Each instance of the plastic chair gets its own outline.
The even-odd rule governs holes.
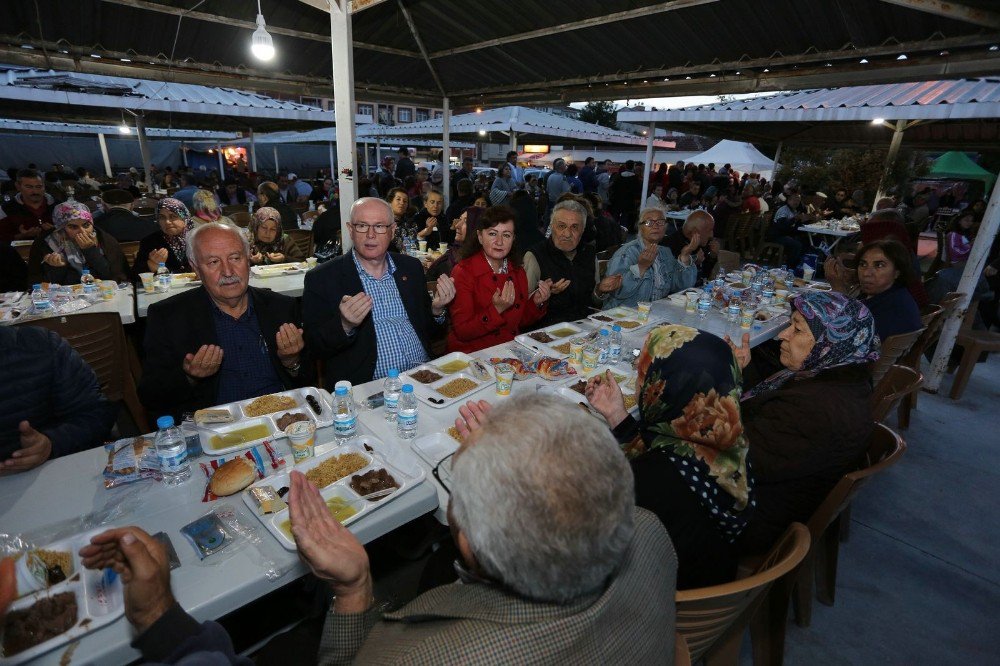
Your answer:
[[[228,205],[222,206],[221,210],[223,215],[232,218],[233,214],[243,212],[247,212],[247,206],[244,204],[236,204],[234,205]]]
[[[911,368],[919,372],[925,351],[937,343],[943,325],[951,316],[964,294],[960,292],[950,292],[943,297],[937,306],[933,305],[926,306],[921,312],[921,317],[925,327],[925,331],[918,339],[910,350],[899,359],[897,363]],[[898,423],[900,428],[906,430],[909,426],[911,411],[916,408],[920,391],[915,391],[908,395],[900,402],[898,412]],[[936,316],[930,316],[935,310],[939,311]]]
[[[122,241],[118,243],[127,266],[130,267],[135,264],[136,255],[137,255],[140,243],[139,241]]]
[[[716,271],[720,273],[724,270],[726,273],[739,270],[741,264],[740,255],[736,252],[725,250],[719,250],[718,255],[718,260],[716,266]]]
[[[289,236],[297,248],[307,257],[312,256],[314,251],[314,236],[311,230],[294,229],[287,232]]]
[[[708,666],[716,664],[736,664],[743,632],[759,603],[774,583],[796,568],[806,556],[809,548],[809,531],[801,523],[792,523],[751,576],[725,584],[676,592],[676,631],[684,638],[691,663],[703,658]]]
[[[227,215],[231,219],[233,223],[242,228],[247,228],[250,221],[250,213],[244,209]]]
[[[796,575],[793,605],[796,624],[802,627],[810,626],[814,583],[816,587],[816,598],[825,605],[833,605],[835,598],[836,579],[840,539],[840,522],[846,509],[861,488],[872,476],[898,462],[906,448],[904,440],[896,433],[884,424],[878,423],[869,439],[869,446],[859,465],[858,469],[843,476],[812,515],[807,525],[812,539],[812,544],[809,554],[803,561]]]
[[[995,352],[1000,351],[1000,333],[981,330],[973,330],[972,327],[978,307],[978,299],[973,299],[965,313],[962,326],[958,334],[955,345],[964,349],[952,386],[950,396],[954,400],[958,400],[964,392],[970,377],[980,356],[984,352]]]
[[[19,325],[39,326],[54,331],[66,340],[95,372],[102,392],[110,402],[123,402],[140,432],[145,433],[150,431],[145,412],[138,399],[135,382],[130,367],[130,357],[119,313],[83,313],[29,321]]]
[[[871,400],[873,420],[877,422],[882,421],[905,397],[914,392],[918,391],[923,382],[923,375],[918,371],[902,365],[892,365],[874,389]]]
[[[877,385],[888,370],[896,361],[910,350],[925,329],[921,328],[913,332],[891,336],[882,341],[879,359],[871,371],[873,385]]]

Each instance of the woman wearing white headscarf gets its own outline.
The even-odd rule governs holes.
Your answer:
[[[48,282],[66,285],[79,284],[83,269],[87,269],[98,280],[113,280],[117,282],[126,280],[124,261],[120,247],[113,237],[95,228],[90,210],[82,204],[74,201],[60,204],[54,209],[52,217],[54,228],[44,235],[36,239],[30,250],[28,265],[29,284]]]

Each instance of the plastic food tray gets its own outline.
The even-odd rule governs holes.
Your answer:
[[[306,263],[291,262],[285,263],[251,267],[251,274],[256,277],[261,278],[266,278],[303,273],[307,267]]]
[[[333,425],[333,409],[319,390],[313,387],[305,387],[269,395],[292,397],[296,401],[296,406],[269,414],[260,416],[247,416],[245,408],[257,398],[215,406],[211,409],[228,410],[234,420],[230,423],[197,425],[203,451],[210,456],[222,456],[255,446],[267,439],[277,439],[285,437],[284,432],[278,428],[277,420],[286,413],[304,413],[318,428]],[[219,448],[211,447],[211,436],[220,435],[262,423],[269,430],[268,435],[254,440]],[[319,404],[321,410],[318,416],[306,400],[307,396],[313,396]]]
[[[614,324],[622,325],[622,334],[628,334],[644,328],[654,323],[652,316],[648,317],[646,322],[644,323],[639,320],[639,314],[638,309],[624,306],[620,306],[607,310],[593,313],[587,317],[599,328],[607,327],[609,331]],[[610,317],[613,321],[605,321],[599,317]]]
[[[410,445],[412,451],[425,462],[433,467],[437,465],[444,459],[458,450],[460,443],[447,433],[437,432],[415,438]]]
[[[540,329],[532,333],[546,333],[555,338],[552,342],[544,343],[536,340],[529,334],[522,334],[515,337],[516,342],[529,349],[556,358],[566,358],[570,356],[570,351],[563,352],[557,349],[556,346],[568,343],[574,338],[590,333],[575,323],[563,322]],[[572,334],[556,336],[552,332],[559,332],[563,330],[573,330]]]
[[[492,369],[488,363],[483,363],[487,370],[488,375],[487,379],[480,379],[473,375],[469,368],[449,373],[441,369],[451,362],[459,361],[470,363],[476,359],[462,352],[454,352],[400,374],[401,381],[412,385],[416,396],[420,401],[435,408],[445,408],[457,402],[464,402],[472,395],[484,389],[494,385],[495,380]],[[448,397],[438,392],[440,388],[457,379],[466,379],[474,383],[475,387],[458,396]],[[439,380],[429,383],[424,383],[414,378],[413,374],[422,370],[426,370],[441,376]]]
[[[110,568],[100,571],[84,569],[80,561],[79,550],[89,543],[91,537],[105,530],[99,529],[41,546],[46,550],[70,552],[72,561],[73,573],[67,572],[67,579],[45,590],[32,593],[13,602],[8,612],[27,609],[40,599],[71,591],[76,596],[77,610],[77,620],[75,625],[67,631],[33,647],[12,656],[0,656],[0,662],[6,665],[25,663],[96,630],[114,621],[124,614],[123,585],[118,575]]]
[[[367,434],[361,434],[344,444],[334,446],[331,450],[304,461],[290,468],[286,468],[251,485],[250,488],[261,486],[272,486],[275,490],[290,486],[290,471],[307,472],[332,457],[349,453],[361,454],[369,463],[363,468],[321,489],[320,494],[326,500],[339,496],[357,512],[342,522],[347,526],[379,509],[424,481],[425,475],[423,468],[416,464],[406,471],[389,461],[393,452],[382,440]],[[351,477],[384,468],[390,473],[399,485],[398,489],[386,496],[374,501],[364,499],[350,487]],[[243,502],[285,549],[292,551],[297,550],[295,542],[281,529],[281,524],[289,519],[289,512],[287,508],[272,514],[263,514],[247,489],[242,493]],[[368,451],[365,445],[373,450]]]

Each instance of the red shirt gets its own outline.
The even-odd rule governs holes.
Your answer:
[[[0,222],[0,242],[8,244],[22,233],[21,227],[27,230],[35,228],[43,229],[43,224],[52,225],[52,208],[45,201],[40,208],[31,208],[15,198],[3,205],[3,210],[6,215]]]
[[[450,307],[451,326],[447,341],[448,350],[471,353],[489,347],[511,341],[524,329],[540,319],[545,314],[545,305],[540,309],[528,295],[527,275],[522,267],[511,265],[507,274],[495,274],[482,251],[459,262],[452,270],[451,277],[455,281],[456,295]],[[507,280],[513,280],[516,294],[515,303],[502,313],[498,312],[492,301],[493,296],[497,289],[502,289]]]

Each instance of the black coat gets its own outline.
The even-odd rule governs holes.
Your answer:
[[[159,230],[157,223],[151,219],[139,217],[127,209],[114,207],[101,214],[94,219],[94,226],[113,237],[120,242],[140,241]]]
[[[342,326],[339,305],[344,296],[352,296],[364,291],[352,254],[348,253],[307,272],[302,296],[306,343],[311,353],[325,362],[324,385],[333,387],[337,381],[346,380],[356,385],[372,381],[377,360],[377,341],[374,323],[371,314],[348,337]],[[431,336],[439,329],[431,314],[431,298],[427,290],[423,268],[419,261],[411,257],[390,253],[396,268],[394,279],[408,317],[429,356]]]
[[[201,346],[218,343],[211,308],[211,299],[204,287],[197,287],[153,304],[149,308],[144,346],[146,357],[138,391],[141,401],[154,418],[168,414],[177,418],[184,413],[218,404],[218,374],[191,384],[182,369],[184,355],[196,353]],[[262,335],[267,343],[272,364],[278,377],[286,389],[310,385],[314,377],[308,355],[301,355],[301,367],[295,378],[286,371],[277,357],[275,339],[278,328],[285,323],[301,324],[297,299],[250,286],[249,291]]]
[[[596,284],[596,250],[591,246],[581,242],[573,258],[569,259],[563,251],[557,249],[550,237],[536,244],[529,249],[540,267],[540,280],[551,279],[553,283],[566,279],[570,281],[569,285],[562,293],[551,295],[546,314],[537,325],[538,328],[565,321],[572,321],[586,317],[593,310],[593,294]]]
[[[141,240],[131,271],[132,280],[138,280],[141,273],[151,272],[147,264],[150,252],[159,249],[167,248],[168,252],[167,260],[164,262],[167,269],[172,273],[191,272],[191,267],[187,259],[181,260],[169,246],[163,233],[159,229]]]

